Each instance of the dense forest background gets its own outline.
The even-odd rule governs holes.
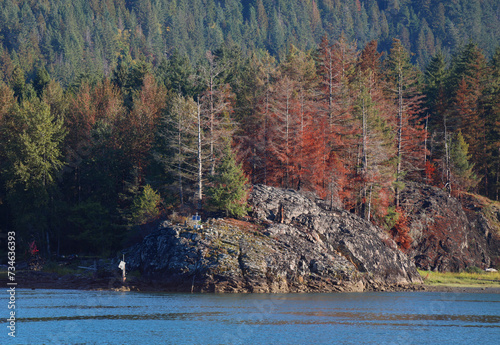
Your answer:
[[[110,254],[144,235],[148,225],[166,214],[186,215],[197,210],[235,216],[246,214],[244,184],[262,183],[315,193],[333,206],[345,208],[389,230],[403,250],[411,243],[405,221],[405,206],[399,203],[399,192],[411,181],[434,185],[454,195],[470,191],[498,200],[500,187],[500,7],[499,1],[431,0],[344,1],[332,0],[306,1],[213,1],[209,0],[63,1],[0,1],[0,230],[17,231],[20,245],[37,242],[44,255],[68,253]]]
[[[342,32],[349,41],[355,41],[359,49],[374,39],[378,40],[380,51],[389,51],[393,38],[398,37],[405,48],[413,53],[412,61],[423,68],[439,49],[447,56],[472,40],[490,58],[500,40],[500,3],[495,0],[345,0],[251,0],[247,1],[233,0],[129,0],[87,1],[83,0],[29,1],[4,0],[0,2],[0,51],[3,79],[11,79],[14,64],[20,66],[27,75],[32,75],[37,64],[43,64],[52,77],[67,87],[80,74],[95,74],[109,76],[121,55],[129,53],[131,58],[156,64],[162,59],[171,55],[175,50],[195,63],[204,57],[205,51],[218,49],[222,44],[240,46],[244,55],[258,48],[266,50],[275,57],[284,58],[291,44],[302,50],[315,49],[325,34],[329,40],[337,39]]]

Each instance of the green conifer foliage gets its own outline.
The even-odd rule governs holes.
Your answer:
[[[241,164],[237,164],[235,155],[232,151],[228,143],[225,149],[224,155],[220,162],[216,168],[215,174],[212,179],[213,186],[207,190],[210,198],[210,204],[220,210],[224,211],[227,216],[242,217],[246,215],[249,209],[247,205],[247,198],[248,190],[246,189],[247,179],[242,170]]]
[[[50,81],[50,77],[46,69],[42,65],[42,67],[37,69],[33,83],[33,85],[38,97],[42,97],[40,96],[42,95],[44,90],[49,83]]]
[[[456,180],[455,184],[456,188],[464,189],[466,191],[476,186],[479,181],[473,171],[474,165],[469,162],[471,156],[468,152],[469,144],[465,140],[460,131],[459,130],[456,134],[454,139],[450,146],[451,146],[450,154],[453,167],[453,172]]]
[[[28,232],[36,235],[46,249],[46,253],[50,253],[49,241],[45,241],[50,232],[49,225],[55,223],[56,206],[53,199],[57,191],[56,177],[63,167],[63,162],[61,146],[66,133],[63,126],[63,120],[54,116],[50,111],[48,105],[37,98],[33,98],[22,103],[18,110],[13,111],[3,129],[3,133],[7,133],[5,143],[6,160],[2,170],[7,196],[7,201],[13,216],[15,228],[19,230],[20,236],[26,236]]]
[[[161,199],[160,195],[148,184],[143,187],[141,193],[135,197],[133,201],[131,213],[131,219],[134,225],[142,225],[157,218],[160,213],[160,209]]]
[[[13,184],[22,183],[25,188],[29,188],[49,185],[54,182],[56,174],[63,166],[61,148],[61,144],[65,136],[65,132],[62,119],[56,119],[50,112],[49,106],[37,99],[23,102],[19,112],[20,120],[23,125],[23,131],[18,135],[17,149],[12,157],[12,163],[14,179]]]

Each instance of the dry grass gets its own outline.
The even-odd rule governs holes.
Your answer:
[[[249,232],[257,232],[261,231],[263,227],[261,225],[242,220],[238,220],[233,218],[225,218],[224,221],[227,225],[230,225],[246,231]]]
[[[438,286],[452,286],[475,287],[496,287],[500,288],[500,272],[488,272],[476,273],[462,272],[458,273],[446,272],[436,272],[419,270],[419,272],[426,284]]]
[[[466,192],[463,192],[462,195],[463,197],[467,198],[481,208],[481,211],[488,220],[491,226],[497,229],[497,235],[500,235],[500,201],[495,201],[483,196]]]

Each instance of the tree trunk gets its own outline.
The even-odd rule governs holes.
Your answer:
[[[367,214],[366,210],[367,190],[367,184],[366,180],[368,167],[367,150],[367,117],[364,96],[362,99],[362,166],[363,188],[363,199],[362,216],[366,219]]]
[[[371,183],[370,188],[369,196],[368,209],[368,214],[366,219],[369,221],[370,221],[371,215],[371,209],[372,193],[372,189],[373,185]]]
[[[210,143],[210,175],[214,177],[215,171],[215,167],[214,146],[214,125],[215,117],[214,110],[213,89],[213,80],[214,76],[210,75],[210,82],[209,86],[210,92]]]
[[[182,155],[182,151],[181,130],[181,118],[179,115],[178,122],[178,170],[179,184],[179,188],[180,202],[182,207],[184,203],[183,196],[183,191],[182,170],[182,158],[181,160]]]
[[[198,127],[197,134],[198,135],[197,142],[197,148],[198,170],[198,209],[201,213],[202,207],[202,197],[203,193],[202,176],[202,153],[201,130],[201,107],[199,102],[198,100],[197,123]]]
[[[290,187],[288,183],[289,183],[289,118],[290,96],[287,91],[286,101],[286,105],[285,124],[286,128],[285,139],[285,160],[286,158],[285,165],[285,182],[284,186],[285,188],[289,188]]]
[[[450,156],[450,149],[448,139],[447,124],[446,120],[446,116],[445,114],[443,118],[444,126],[444,131],[445,147],[446,175],[446,187],[448,191],[448,195],[451,196],[452,187],[451,182],[451,177]]]
[[[427,162],[427,147],[428,129],[428,116],[426,117],[425,130],[424,147],[424,168],[426,168]],[[425,176],[425,180],[428,185],[429,181],[427,181],[427,176]],[[423,174],[426,175],[428,174]]]
[[[399,207],[400,201],[400,191],[398,181],[399,183],[401,178],[400,176],[401,172],[402,156],[402,141],[403,119],[403,77],[401,69],[400,69],[398,77],[398,119],[397,142],[397,164],[396,181],[397,183],[395,191],[396,195],[396,207]]]

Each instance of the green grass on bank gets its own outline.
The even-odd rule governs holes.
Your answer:
[[[458,273],[448,272],[438,272],[418,270],[423,279],[425,284],[429,285],[438,286],[463,287],[496,287],[500,288],[500,272],[462,272]]]
[[[84,269],[79,266],[86,266],[79,262],[75,262],[68,265],[59,263],[54,261],[50,261],[42,266],[41,272],[48,273],[54,273],[60,276],[69,275],[91,275],[94,271]],[[8,280],[8,273],[7,269],[0,269],[0,280]],[[26,269],[21,271],[27,271],[27,267]],[[13,271],[15,273],[20,271]]]
[[[76,263],[69,265],[61,265],[56,262],[50,262],[46,264],[42,267],[42,272],[51,273],[55,273],[61,276],[75,274],[86,274],[90,272],[79,268],[77,264],[78,263]]]

